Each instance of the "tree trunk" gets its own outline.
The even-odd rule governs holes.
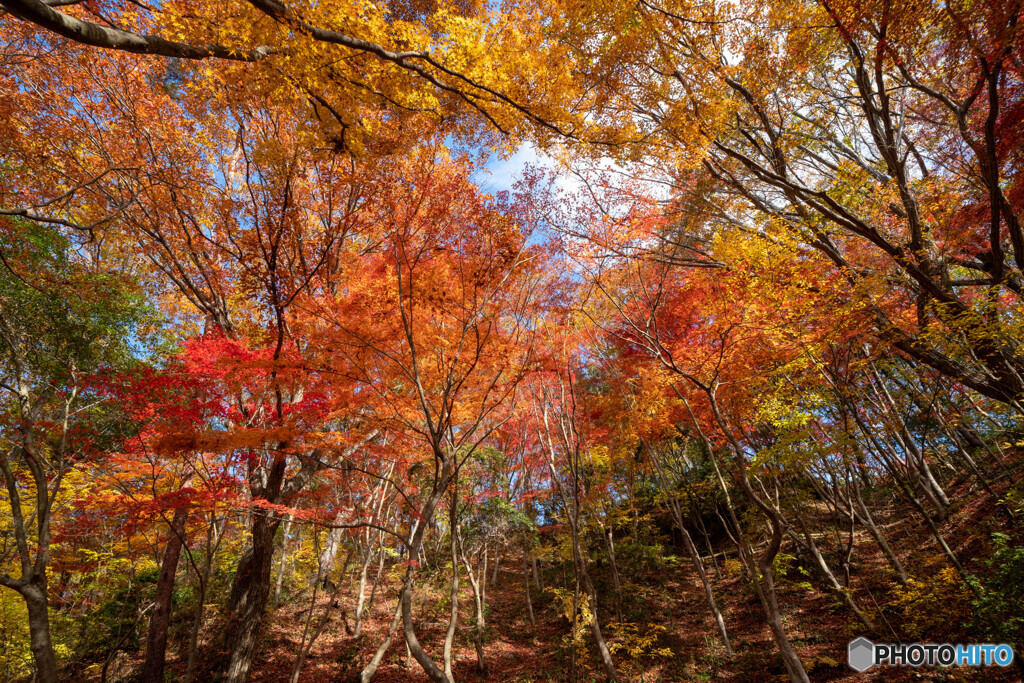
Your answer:
[[[494,558],[493,571],[490,582],[492,589],[496,587],[496,583],[498,578],[501,555],[499,546],[495,544]]]
[[[483,567],[480,576],[480,582],[481,600],[486,602],[487,576],[488,561],[489,557],[486,542],[483,547]]]
[[[804,537],[805,545],[813,556],[819,568],[825,576],[833,593],[842,599],[859,620],[865,625],[869,632],[875,632],[877,628],[873,621],[859,607],[853,599],[851,592],[840,584],[818,548],[804,520],[798,514],[797,519]],[[793,533],[794,541],[798,540]]]
[[[467,572],[467,577],[471,587],[474,599],[475,609],[474,644],[477,656],[477,669],[480,674],[487,674],[487,668],[483,648],[483,634],[485,625],[484,616],[484,607],[482,585],[486,580],[486,568],[477,576],[474,572],[473,567],[465,553],[460,537],[459,542],[459,550],[462,560]]]
[[[524,573],[525,595],[528,614],[532,626],[535,630],[537,625],[532,605],[532,601],[530,591],[530,570],[526,555],[526,551],[524,551],[523,565]]]
[[[860,489],[859,483],[856,478],[851,476],[852,487],[854,492],[854,498],[863,515],[863,521],[867,529],[881,549],[891,566],[896,572],[899,583],[905,587],[908,583],[908,577],[898,557],[887,541],[882,531],[877,525],[863,499]],[[851,502],[851,515],[855,512]]]
[[[142,675],[143,683],[163,683],[169,619],[171,615],[173,591],[177,568],[179,561],[189,512],[187,508],[180,508],[175,511],[171,524],[171,532],[168,539],[156,587],[155,603],[150,622],[145,660]]]
[[[622,595],[620,577],[616,561],[614,539],[614,530],[610,524],[604,534],[612,571],[614,600],[614,605],[616,617],[616,621],[620,624],[622,623]]]
[[[680,526],[685,545],[700,579],[704,590],[706,599],[723,641],[728,656],[733,658],[734,654],[729,638],[723,615],[718,607],[706,570],[691,536],[684,527]]]
[[[290,678],[290,683],[297,683],[307,652],[307,638],[316,608],[316,601],[319,594],[319,590],[321,583],[319,579],[314,583],[309,607],[304,620],[303,631],[301,636],[299,653],[293,666]],[[330,606],[329,601],[327,609],[329,612]]]
[[[728,655],[733,658],[734,654],[728,635],[723,615],[717,605],[706,570],[695,545],[683,522],[682,511],[679,500],[674,488],[668,478],[658,456],[645,441],[645,446],[658,474],[658,480],[664,495],[669,503],[669,508],[673,518],[682,535],[687,551],[702,583],[708,604],[717,625]],[[707,533],[705,528],[704,534],[707,541]],[[714,554],[712,550],[712,560],[714,563]],[[709,551],[712,549],[708,540]],[[717,572],[717,562],[715,566]]]
[[[420,561],[423,537],[430,524],[437,505],[443,496],[451,480],[452,471],[446,464],[442,469],[434,488],[429,495],[413,528],[408,545],[409,553],[409,561],[404,579],[400,598],[402,625],[407,647],[412,655],[431,679],[440,683],[445,683],[447,679],[444,673],[425,652],[419,642],[414,629],[412,618],[412,596],[415,579],[416,568]]]
[[[30,637],[30,647],[36,669],[37,683],[57,683],[58,678],[56,661],[49,630],[48,606],[46,581],[44,576],[23,587],[19,591],[26,604],[28,614]]]
[[[699,513],[693,515],[700,525],[703,537],[710,556],[717,580],[721,581],[722,577],[721,571],[717,559],[716,554],[712,546],[708,532],[705,524]]]
[[[765,611],[768,623],[788,674],[794,683],[809,683],[809,679],[801,661],[794,651],[783,626],[778,606],[772,564],[781,546],[783,528],[779,513],[758,497],[748,479],[747,464],[742,448],[735,435],[728,427],[721,413],[713,389],[705,388],[715,421],[733,448],[739,476],[739,482],[746,495],[765,516],[771,525],[772,535],[769,545],[761,555],[755,558],[752,549],[743,534],[734,509],[729,508],[738,536],[742,552],[749,558],[748,563],[753,571],[753,585]],[[701,432],[707,448],[714,458],[711,444]],[[725,486],[719,472],[720,486]]]
[[[337,555],[337,552],[344,535],[347,530],[341,526],[348,518],[348,511],[339,511],[334,518],[334,526],[329,530],[325,544],[319,558],[319,568],[316,579],[319,582],[324,580],[330,573]],[[346,567],[343,567],[342,572],[347,569],[347,560]]]
[[[438,683],[447,683],[447,679],[444,673],[430,658],[423,649],[417,638],[412,621],[412,607],[411,603],[414,581],[414,573],[411,565],[405,579],[401,595],[402,619],[403,632],[408,650],[411,655],[420,665],[430,678]]]
[[[280,523],[280,519],[269,519],[265,514],[254,515],[252,526],[252,545],[244,552],[237,569],[232,586],[228,603],[229,618],[227,628],[230,656],[224,677],[225,683],[245,683],[250,672],[258,634],[269,595],[272,560],[274,552],[274,536]]]
[[[182,683],[191,683],[194,675],[199,632],[201,628],[209,579],[217,549],[224,533],[218,529],[219,520],[212,518],[207,530],[207,541],[202,574],[199,580],[198,598],[190,635],[186,668]]]
[[[576,554],[584,589],[590,595],[592,615],[591,630],[609,681],[618,682],[618,678],[611,652],[607,645],[600,627],[597,600],[597,593],[593,585],[585,563],[585,559],[580,551],[577,537]]]
[[[316,606],[317,586],[314,586],[310,609],[304,627],[299,654],[293,667],[289,683],[298,683],[303,665],[317,639],[318,639],[331,619],[331,612],[344,585],[344,581],[339,581],[333,592],[328,598],[321,621],[315,631],[307,638]],[[344,610],[342,616],[344,620]],[[345,624],[347,629],[347,619]]]
[[[399,599],[393,618],[386,637],[382,644],[378,648],[370,662],[364,667],[360,673],[360,683],[369,683],[374,676],[384,656],[391,644],[395,633],[401,620],[402,608],[402,601]]]
[[[282,547],[274,595],[274,606],[279,604],[288,553],[289,540],[289,533],[292,522],[292,515],[288,513],[284,526],[282,534]]]
[[[383,543],[379,544],[379,561],[378,568],[372,588],[366,609],[367,612],[372,611],[377,589],[378,589],[385,564],[386,554],[384,550]]]
[[[361,564],[360,576],[355,613],[355,620],[353,636],[357,640],[361,637],[362,623],[362,618],[365,601],[365,595],[368,571],[368,567],[372,560],[374,555],[374,544],[368,543],[365,555]]]
[[[459,578],[459,560],[457,552],[457,545],[458,527],[456,515],[457,511],[457,482],[453,487],[450,501],[449,518],[449,545],[452,573],[450,600],[450,616],[443,649],[443,657],[444,675],[449,683],[454,683],[452,667],[452,650],[458,622]]]

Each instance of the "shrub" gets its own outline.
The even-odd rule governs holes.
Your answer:
[[[1024,634],[1024,613],[1020,610],[1024,602],[1024,546],[1010,545],[1010,537],[1002,533],[994,533],[992,539],[995,549],[991,557],[983,563],[992,571],[988,578],[982,579],[972,576],[971,581],[982,597],[973,601],[975,611],[974,627],[981,633],[996,641],[1020,644]]]
[[[613,655],[621,651],[626,653],[631,659],[639,659],[645,657],[672,657],[673,653],[670,647],[657,647],[659,636],[666,632],[666,627],[659,625],[649,625],[645,631],[641,632],[640,624],[632,622],[619,623],[611,623],[608,628],[614,632],[614,638],[609,644],[609,649]]]
[[[723,562],[723,571],[726,576],[737,576],[741,574],[743,567],[742,563],[739,559],[729,558]]]
[[[911,578],[906,587],[896,587],[893,604],[899,611],[902,618],[900,625],[908,636],[940,642],[962,640],[972,612],[970,600],[970,592],[954,568],[944,568],[924,579]]]

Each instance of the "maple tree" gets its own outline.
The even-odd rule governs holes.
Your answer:
[[[317,297],[308,304],[314,325],[323,329],[329,372],[354,374],[378,404],[377,419],[427,458],[403,462],[403,468],[425,467],[434,474],[420,485],[418,509],[410,510],[410,527],[400,535],[408,547],[408,565],[393,630],[401,619],[404,635],[414,657],[434,680],[451,680],[451,662],[447,654],[443,672],[429,657],[416,640],[410,604],[422,541],[438,506],[452,487],[456,491],[461,466],[505,419],[501,407],[513,397],[529,361],[526,335],[533,289],[539,284],[523,236],[506,206],[492,205],[477,195],[464,170],[425,153],[408,164],[403,175],[409,183],[390,187],[377,196],[371,219],[384,235],[378,255],[362,259],[361,267],[339,284],[350,296]],[[451,532],[452,561],[457,583],[456,531]],[[373,661],[378,662],[390,641],[390,636]],[[362,674],[368,678],[376,663]]]
[[[818,251],[847,279],[849,291],[871,313],[877,336],[902,352],[989,397],[1014,402],[1022,389],[1013,308],[1018,305],[1020,240],[1015,193],[1016,162],[1012,144],[1018,124],[1019,68],[1010,57],[1018,47],[1016,4],[990,3],[981,8],[975,24],[964,19],[971,11],[931,4],[903,8],[885,4],[796,2],[729,6],[645,3],[594,16],[589,5],[571,3],[559,15],[558,38],[575,49],[582,79],[595,90],[593,115],[598,126],[636,129],[635,141],[617,154],[626,161],[638,159],[676,189],[689,225],[674,243],[692,252],[715,231],[763,231],[768,239],[783,231],[796,249]],[[946,69],[949,59],[961,60],[958,69]],[[600,58],[593,57],[595,40],[601,43]],[[933,29],[919,32],[921,20]]]

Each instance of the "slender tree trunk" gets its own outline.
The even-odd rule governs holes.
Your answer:
[[[537,625],[532,605],[532,601],[530,591],[530,570],[526,555],[526,551],[524,549],[523,566],[526,604],[529,618],[532,626],[535,630]]]
[[[199,633],[201,628],[209,579],[217,547],[223,534],[218,528],[218,520],[213,518],[207,530],[207,542],[204,557],[204,563],[198,586],[198,598],[190,634],[186,670],[183,679],[183,683],[191,683],[194,675]]]
[[[378,568],[366,609],[366,613],[372,611],[377,590],[380,584],[380,580],[382,575],[385,564],[386,556],[382,541],[378,550],[380,556],[379,561]]]
[[[292,515],[288,514],[283,528],[282,537],[282,547],[274,595],[274,606],[279,605],[286,563],[288,558],[289,534],[292,522]]]
[[[863,515],[862,521],[883,552],[891,566],[896,572],[899,583],[905,587],[908,583],[908,577],[898,557],[891,547],[882,531],[877,525],[863,499],[858,482],[855,477],[851,477],[852,486],[854,493],[854,498]],[[851,515],[855,512],[851,504]]]
[[[673,519],[680,531],[687,551],[702,583],[708,604],[717,625],[728,655],[733,658],[734,654],[731,646],[723,616],[717,605],[705,568],[695,545],[683,522],[682,509],[675,491],[668,479],[659,457],[645,440],[644,444],[655,467],[662,490],[668,502]],[[705,444],[707,448],[711,444]]]
[[[712,546],[706,526],[699,514],[694,514],[693,516],[698,522],[702,531],[702,535],[711,558],[716,577],[720,582],[722,578],[721,571],[717,559],[716,554]]]
[[[838,581],[822,555],[803,519],[797,516],[805,542],[805,546],[813,556],[819,568],[825,576],[833,593],[842,599],[856,616],[870,632],[874,632],[877,628],[873,621],[858,607],[849,590],[844,588]]]
[[[306,639],[315,609],[317,589],[315,586],[310,609],[305,624],[299,654],[293,667],[289,683],[299,683],[300,673],[306,659],[313,646],[331,619],[331,612],[344,585],[344,581],[340,581],[329,598],[325,607],[323,616],[315,631]]]
[[[498,579],[501,556],[501,551],[498,545],[495,544],[494,558],[493,571],[490,582],[492,588],[494,588]]]
[[[929,528],[937,544],[950,561],[953,566],[966,584],[978,598],[982,597],[973,583],[968,580],[968,574],[945,540],[937,526],[918,499],[907,489],[907,485],[903,482],[901,478],[897,478],[896,482],[901,487],[908,498],[918,511]]]
[[[364,667],[360,673],[360,683],[369,683],[374,676],[383,658],[393,641],[394,635],[401,621],[402,609],[402,602],[399,598],[392,621],[388,630],[386,638],[378,648],[370,662]]]
[[[452,478],[452,471],[449,466],[443,465],[437,482],[422,509],[419,521],[410,537],[409,552],[410,559],[404,579],[401,594],[402,624],[406,643],[412,656],[420,665],[432,680],[442,683],[447,681],[444,672],[426,653],[419,642],[414,629],[412,610],[412,596],[415,579],[416,567],[420,560],[423,536],[431,521],[437,505],[443,496]]]
[[[734,653],[729,638],[723,615],[718,607],[706,570],[691,536],[686,529],[680,526],[685,545],[700,579],[705,593],[705,597],[717,626],[727,653],[729,657],[733,657]]]
[[[998,495],[994,492],[988,479],[976,462],[963,445],[958,435],[949,429],[942,418],[938,416],[938,421],[943,432],[954,445],[956,451],[960,457],[968,466],[974,474],[981,486],[1007,516],[1011,522],[1015,519],[1015,515],[1010,507],[1001,503]]]
[[[449,514],[450,555],[452,570],[452,575],[450,597],[451,604],[449,622],[444,643],[443,656],[444,675],[448,683],[455,683],[452,668],[452,649],[456,632],[458,620],[459,582],[459,560],[457,550],[457,539],[458,533],[456,485],[452,489]]]
[[[772,564],[781,546],[782,536],[782,522],[776,510],[760,499],[749,482],[746,460],[742,448],[735,435],[728,427],[720,412],[714,389],[705,389],[716,422],[734,449],[741,487],[749,498],[767,518],[772,528],[772,536],[768,547],[755,561],[752,549],[746,541],[733,511],[734,520],[741,545],[746,545],[745,552],[750,559],[749,563],[754,572],[753,581],[756,593],[765,610],[768,623],[790,678],[795,683],[811,683],[801,661],[794,651],[783,626],[778,606]],[[706,447],[713,452],[710,442],[704,437]]]
[[[319,582],[323,581],[330,573],[337,555],[337,552],[343,538],[344,533],[348,530],[341,526],[349,517],[347,511],[340,511],[335,515],[334,522],[334,526],[328,532],[324,547],[320,554],[318,565],[318,571],[316,579]],[[343,574],[347,566],[348,559],[346,560],[346,566],[342,570]]]
[[[448,683],[443,670],[433,662],[423,649],[416,635],[412,618],[412,595],[414,583],[414,574],[411,566],[403,584],[401,596],[403,633],[410,654],[420,665],[430,678],[438,683]]]
[[[168,539],[156,587],[155,601],[148,634],[146,654],[141,679],[146,683],[163,683],[169,620],[171,615],[173,590],[189,513],[188,508],[180,508],[175,511],[170,527],[171,532]]]
[[[206,594],[205,581],[200,583],[199,590],[197,591],[198,599],[193,618],[193,622],[190,630],[186,669],[183,679],[183,683],[191,683],[194,675],[196,656],[198,645],[198,638],[202,623],[204,611],[204,605]]]
[[[592,615],[591,631],[609,681],[619,681],[611,653],[604,638],[600,627],[597,594],[590,579],[586,559],[582,553],[578,527],[580,518],[579,471],[579,443],[574,437],[574,428],[570,419],[563,415],[559,419],[562,435],[562,442],[568,456],[569,469],[572,477],[572,495],[566,492],[560,482],[558,471],[555,464],[556,450],[552,440],[548,413],[546,405],[542,412],[544,431],[543,439],[546,435],[548,456],[547,463],[549,472],[564,506],[570,528],[573,548],[574,570],[577,586],[573,614],[573,634],[575,638],[576,615],[580,582],[590,599]],[[572,658],[571,665],[575,677],[575,664],[576,646],[571,647]]]
[[[616,621],[620,624],[622,623],[622,592],[620,578],[616,560],[614,540],[614,530],[610,524],[607,531],[604,535],[612,571],[614,598],[614,605],[616,617]]]
[[[475,607],[474,644],[477,656],[477,669],[479,673],[486,674],[488,670],[484,656],[483,643],[483,636],[485,624],[482,584],[486,582],[486,571],[474,572],[472,564],[465,553],[460,537],[459,542],[459,550],[473,594]]]
[[[358,589],[355,613],[355,620],[353,636],[357,640],[361,637],[362,621],[365,599],[365,592],[367,581],[368,567],[374,556],[374,545],[368,542],[365,556],[361,564],[361,568]]]
[[[292,670],[290,678],[290,683],[297,683],[298,678],[307,653],[307,638],[316,607],[316,603],[321,583],[318,579],[314,584],[310,601],[310,605],[305,618],[300,643],[300,649]]]
[[[370,608],[372,608],[373,599],[383,566],[384,555],[383,546],[383,533],[379,529],[375,532],[368,528],[366,532],[366,538],[365,553],[362,559],[355,617],[353,636],[357,641],[361,636],[362,630],[364,609],[365,591],[367,580],[368,567],[374,556],[374,549],[378,547],[381,558],[381,563],[377,573],[370,599]],[[376,518],[379,518],[386,502],[388,486],[386,478],[384,483],[380,490],[380,498],[376,506],[374,514]],[[393,464],[387,469],[387,478],[391,475],[394,468]]]
[[[591,630],[609,681],[615,682],[619,680],[611,653],[600,627],[597,599],[598,595],[593,585],[577,540],[576,554],[584,589],[590,597],[592,615]]]
[[[482,601],[486,602],[486,596],[488,568],[488,560],[489,558],[487,546],[485,542],[483,550],[483,565],[480,577],[481,584],[480,588]]]
[[[890,416],[895,422],[899,429],[893,431],[893,435],[903,448],[909,460],[913,462],[920,475],[922,486],[930,500],[934,503],[943,519],[950,504],[944,491],[935,478],[921,450],[902,417],[887,387],[872,363],[872,372],[877,389],[876,394],[880,392],[880,396],[884,399],[882,402]]]

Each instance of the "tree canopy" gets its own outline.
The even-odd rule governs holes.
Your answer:
[[[0,0],[0,561],[0,669],[5,680],[439,680],[844,679],[846,644],[859,634],[883,642],[1024,642],[1019,603],[1024,590],[1024,352],[1021,145],[1024,93],[1020,2],[773,0],[766,2],[285,1]],[[509,193],[481,189],[488,163],[534,148],[555,162],[526,170]],[[1013,666],[957,671],[966,680],[1012,680]]]

